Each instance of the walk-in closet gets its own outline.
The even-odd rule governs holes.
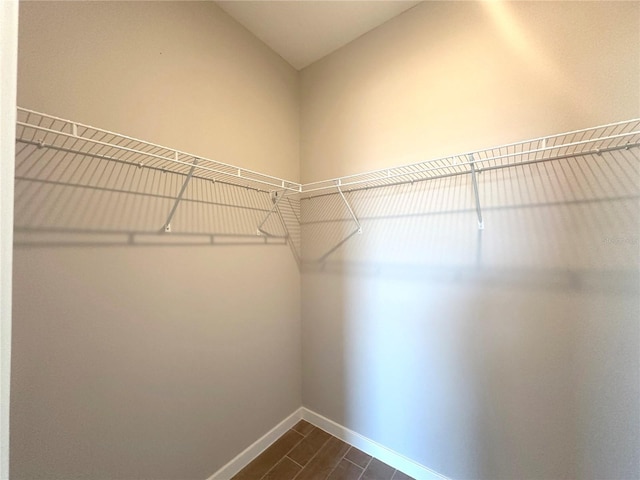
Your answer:
[[[1,288],[0,479],[237,480],[640,479],[640,2],[190,1],[143,2],[7,1],[0,5],[1,137]]]

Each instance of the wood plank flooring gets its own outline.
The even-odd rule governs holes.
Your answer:
[[[414,480],[408,476],[359,450],[305,421],[301,420],[235,476],[231,480]]]

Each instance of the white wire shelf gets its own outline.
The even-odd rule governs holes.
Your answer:
[[[640,118],[600,126],[518,142],[476,151],[395,167],[303,184],[299,192],[287,192],[287,195],[295,195],[303,199],[309,199],[317,196],[424,181],[439,178],[476,173],[486,171],[587,155],[596,155],[615,150],[640,146]]]
[[[477,174],[484,171],[589,154],[598,154],[622,148],[632,148],[640,145],[640,118],[518,142],[471,152],[395,167],[302,184],[205,158],[91,126],[18,107],[16,141],[23,144],[55,149],[63,152],[119,162],[130,165],[188,176],[193,169],[192,177],[263,191],[283,190],[287,196],[293,195],[303,199],[326,194],[388,186],[472,173],[473,168]]]
[[[553,192],[535,182],[535,195],[527,194],[533,203],[599,201],[605,198],[624,199],[637,197],[637,153],[630,150],[640,146],[640,119],[634,119],[411,164],[304,184],[294,182],[190,154],[127,136],[19,107],[16,134],[16,232],[28,245],[43,241],[64,244],[125,243],[133,245],[163,243],[288,243],[299,266],[305,257],[321,264],[346,244],[368,229],[375,214],[372,205],[386,202],[388,192],[408,192],[423,197],[443,180],[413,188],[409,184],[450,177],[471,186],[464,194],[464,205],[454,211],[463,211],[475,207],[478,229],[485,229],[483,209],[490,211],[507,199],[508,193],[495,191],[495,186],[509,180],[511,173],[500,170],[513,168],[522,179],[535,178],[539,167],[548,174],[543,181]],[[338,233],[323,220],[339,213]],[[560,185],[565,179],[564,164],[574,173],[567,185]],[[310,246],[303,257],[302,244],[303,228]],[[373,195],[363,190],[394,187]],[[404,203],[403,214],[417,213]],[[317,198],[302,209],[300,201]],[[401,206],[394,203],[380,211]],[[512,204],[523,203],[514,197]],[[479,181],[477,175],[487,172]]]
[[[171,173],[263,191],[281,190],[291,192],[298,192],[302,189],[299,183],[268,175],[247,169],[208,159],[113,132],[19,107],[17,113],[16,141],[20,144],[53,149],[69,154],[106,160]]]

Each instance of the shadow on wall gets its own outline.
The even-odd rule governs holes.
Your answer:
[[[478,178],[485,230],[478,230],[471,176],[459,175],[422,182],[346,193],[364,229],[333,251],[352,230],[353,222],[338,194],[302,200],[304,357],[305,379],[304,404],[352,429],[451,478],[637,478],[640,457],[640,357],[639,326],[640,297],[640,174],[638,148],[632,148],[484,171]]]
[[[136,162],[123,160],[106,160],[104,155],[87,154],[28,143],[18,143],[16,156],[15,241],[17,247],[52,246],[97,246],[282,245],[288,243],[297,260],[299,249],[299,202],[289,198],[280,202],[276,211],[271,215],[273,204],[269,190],[245,187],[185,174],[164,171],[160,168],[139,167]],[[265,220],[262,229],[273,236],[257,235],[257,227]],[[165,231],[165,224],[171,224],[170,232]]]

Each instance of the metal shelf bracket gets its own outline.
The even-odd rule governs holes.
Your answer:
[[[164,233],[171,233],[171,221],[174,215],[190,181],[192,177],[196,167],[198,163],[198,159],[194,159],[191,167],[177,197],[164,225]]]
[[[351,206],[345,196],[341,188],[341,183],[339,179],[335,183],[335,187],[340,195],[352,218],[352,219],[356,226],[356,229],[350,233],[328,251],[321,256],[318,260],[319,263],[323,263],[331,254],[337,250],[344,244],[352,237],[357,234],[362,234],[362,228],[360,223]]]
[[[478,230],[484,230],[484,224],[479,196],[479,192],[478,188],[476,172],[474,155],[469,153],[468,158],[470,165],[470,169],[473,187],[476,206],[476,210],[478,222]]]
[[[357,227],[356,233],[361,234],[362,234],[362,228],[360,223],[351,206],[345,196],[340,186],[340,182],[337,182],[336,185],[337,190],[339,193],[349,212],[353,220]]]
[[[267,221],[273,213],[277,210],[279,202],[284,198],[286,189],[281,192],[277,191],[272,191],[271,198],[273,203],[272,207],[257,228],[257,235],[264,235],[268,237],[274,237],[274,235],[266,231],[262,228]]]

